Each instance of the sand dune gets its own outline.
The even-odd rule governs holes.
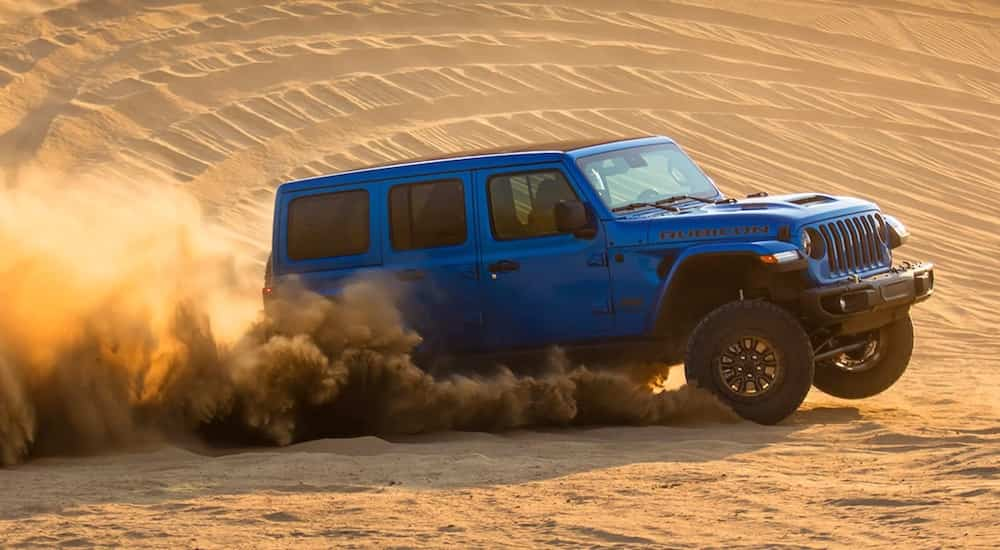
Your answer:
[[[316,2],[298,0],[183,2],[169,0],[53,2],[0,1],[0,167],[9,186],[26,170],[41,167],[72,182],[75,173],[136,186],[169,184],[195,195],[209,220],[223,225],[239,255],[262,264],[269,241],[273,189],[284,180],[432,153],[534,141],[654,133],[676,137],[729,194],[812,190],[869,197],[911,226],[914,236],[903,257],[933,260],[938,266],[938,295],[914,312],[919,342],[912,368],[894,390],[873,399],[851,404],[812,392],[803,411],[778,428],[737,425],[513,433],[501,435],[441,434],[390,441],[374,439],[311,442],[284,449],[212,455],[172,448],[84,459],[46,459],[0,473],[0,545],[117,543],[132,546],[330,545],[636,545],[993,546],[1000,544],[1000,404],[995,383],[1000,365],[1000,4],[992,1],[887,0],[856,3],[836,0],[768,0],[445,2],[430,1]]]

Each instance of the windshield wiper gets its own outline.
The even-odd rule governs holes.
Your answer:
[[[659,203],[662,201],[658,201],[654,203],[644,202],[636,202],[616,207],[611,209],[612,212],[621,212],[641,208],[657,208],[663,210],[674,212],[679,212],[679,209],[675,207]]]
[[[718,201],[714,199],[708,199],[691,195],[678,195],[655,201],[655,205],[666,205],[685,200],[693,200],[708,204],[714,204]]]

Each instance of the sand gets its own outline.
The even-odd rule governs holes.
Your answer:
[[[430,153],[535,141],[656,133],[675,137],[728,193],[819,191],[868,197],[910,225],[914,238],[899,256],[937,263],[938,295],[913,311],[918,343],[910,370],[892,390],[876,398],[851,403],[812,391],[801,411],[776,428],[740,424],[432,434],[402,438],[321,440],[281,448],[216,450],[164,444],[85,458],[45,458],[0,471],[0,545],[106,545],[177,547],[290,546],[622,546],[995,547],[1000,544],[1000,344],[1000,4],[991,1],[903,0],[854,3],[820,0],[743,2],[739,0],[487,2],[316,2],[288,0],[203,2],[141,1],[28,2],[9,0],[0,4],[0,166],[8,186],[37,167],[59,174],[87,173],[127,185],[168,185],[195,196],[208,219],[226,229],[237,254],[261,265],[269,243],[273,189],[284,180]]]

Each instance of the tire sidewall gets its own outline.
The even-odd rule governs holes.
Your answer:
[[[685,371],[689,381],[713,393],[742,417],[759,423],[770,424],[778,422],[794,412],[805,398],[813,382],[813,359],[811,343],[803,327],[789,312],[770,302],[756,301],[728,303],[708,314],[692,333],[685,363]],[[725,389],[716,365],[722,352],[731,341],[746,336],[764,338],[773,346],[782,371],[775,381],[775,386],[760,396],[738,396]]]

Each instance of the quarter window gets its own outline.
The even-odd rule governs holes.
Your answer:
[[[467,240],[467,230],[464,187],[461,180],[444,180],[433,182],[399,185],[390,190],[389,198],[391,243],[394,249],[402,251],[459,245]]]
[[[554,211],[555,206],[560,202],[577,200],[576,196],[562,172],[557,170],[550,170],[526,173],[498,175],[490,178],[488,185],[492,227],[495,238],[502,240],[529,238],[557,234]]]
[[[356,190],[302,197],[295,199],[290,203],[288,211],[287,247],[289,258],[296,261],[318,259],[361,254],[368,251],[370,245],[369,200],[368,191]]]

